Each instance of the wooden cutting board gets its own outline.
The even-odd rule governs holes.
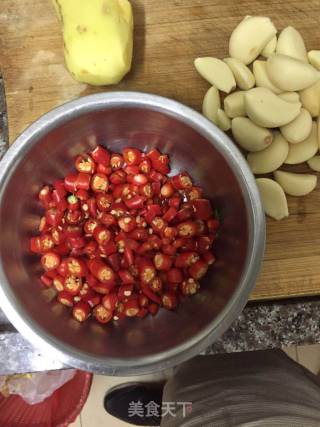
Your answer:
[[[233,28],[246,15],[262,15],[271,17],[279,30],[288,25],[294,25],[304,36],[308,49],[320,49],[319,23],[320,17],[320,4],[319,0],[271,1],[197,0],[132,0],[135,22],[134,58],[133,69],[122,83],[114,87],[94,88],[75,82],[64,67],[61,32],[50,0],[1,0],[0,19],[0,53],[1,69],[5,79],[11,143],[30,123],[52,108],[72,99],[99,91],[122,90],[144,91],[170,97],[199,110],[208,84],[199,77],[193,66],[193,58],[200,56],[216,56],[222,58],[227,56],[228,39]],[[267,244],[265,258],[259,280],[251,298],[256,300],[320,294],[320,190],[304,198],[289,198],[290,217],[282,222],[267,221]]]

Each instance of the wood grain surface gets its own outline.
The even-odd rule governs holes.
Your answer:
[[[308,49],[320,49],[319,23],[320,17],[320,0],[273,1],[189,0],[132,0],[135,20],[134,60],[132,70],[122,83],[114,87],[93,88],[75,81],[65,69],[62,48],[61,31],[50,0],[1,0],[0,17],[0,53],[1,69],[5,79],[9,124],[9,136],[11,144],[24,128],[41,115],[54,107],[72,99],[99,91],[126,90],[135,90],[155,93],[175,99],[199,110],[208,84],[199,77],[193,66],[193,58],[200,56],[216,56],[222,58],[228,55],[228,40],[233,27],[246,15],[262,15],[271,17],[279,30],[291,24],[303,33]],[[255,300],[320,294],[320,199],[318,190],[304,198],[289,198],[290,217],[282,222],[267,221],[267,244],[265,258],[259,280],[251,298]]]

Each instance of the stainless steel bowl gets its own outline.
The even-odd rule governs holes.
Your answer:
[[[265,233],[264,216],[254,179],[239,151],[225,134],[195,111],[176,102],[162,97],[132,92],[113,92],[84,97],[57,108],[42,117],[28,128],[11,147],[1,162],[0,179],[0,304],[10,321],[30,342],[43,351],[69,365],[86,370],[115,375],[141,374],[173,366],[201,352],[223,333],[242,310],[255,283],[264,251]],[[177,312],[160,311],[156,318],[130,319],[104,327],[91,320],[82,325],[72,319],[69,310],[57,303],[51,290],[41,290],[39,279],[40,266],[37,258],[29,253],[29,238],[36,232],[41,212],[37,199],[37,193],[43,183],[51,183],[71,170],[74,155],[93,148],[98,142],[116,152],[125,146],[135,146],[144,151],[153,147],[169,154],[174,171],[187,170],[211,198],[214,205],[220,209],[224,220],[216,247],[218,261],[206,278],[200,295],[184,301]]]

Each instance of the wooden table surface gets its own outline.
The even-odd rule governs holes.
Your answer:
[[[278,0],[265,1],[197,0],[132,0],[135,22],[134,58],[133,69],[121,84],[111,87],[94,88],[74,81],[65,68],[63,58],[61,32],[50,0],[1,0],[0,21],[0,60],[5,82],[9,122],[9,137],[11,142],[33,121],[54,107],[75,98],[97,92],[116,90],[133,90],[149,92],[173,98],[200,111],[203,96],[209,85],[197,75],[193,65],[193,58],[200,56],[216,56],[222,58],[228,55],[228,39],[233,28],[246,15],[257,15],[270,16],[279,30],[288,25],[294,25],[304,36],[308,50],[320,48],[319,22],[320,18],[320,0],[300,0],[283,2]],[[290,217],[282,222],[267,221],[267,244],[265,258],[257,285],[251,296],[252,299],[270,299],[295,296],[320,294],[320,199],[318,190],[304,198],[289,198]]]

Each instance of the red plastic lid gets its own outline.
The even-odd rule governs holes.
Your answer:
[[[41,403],[33,405],[28,405],[19,395],[11,395],[5,399],[0,393],[0,427],[66,427],[71,423],[75,421],[87,399],[90,390],[92,379],[92,374],[82,371],[77,371],[75,375],[72,379],[57,390],[49,397]]]

